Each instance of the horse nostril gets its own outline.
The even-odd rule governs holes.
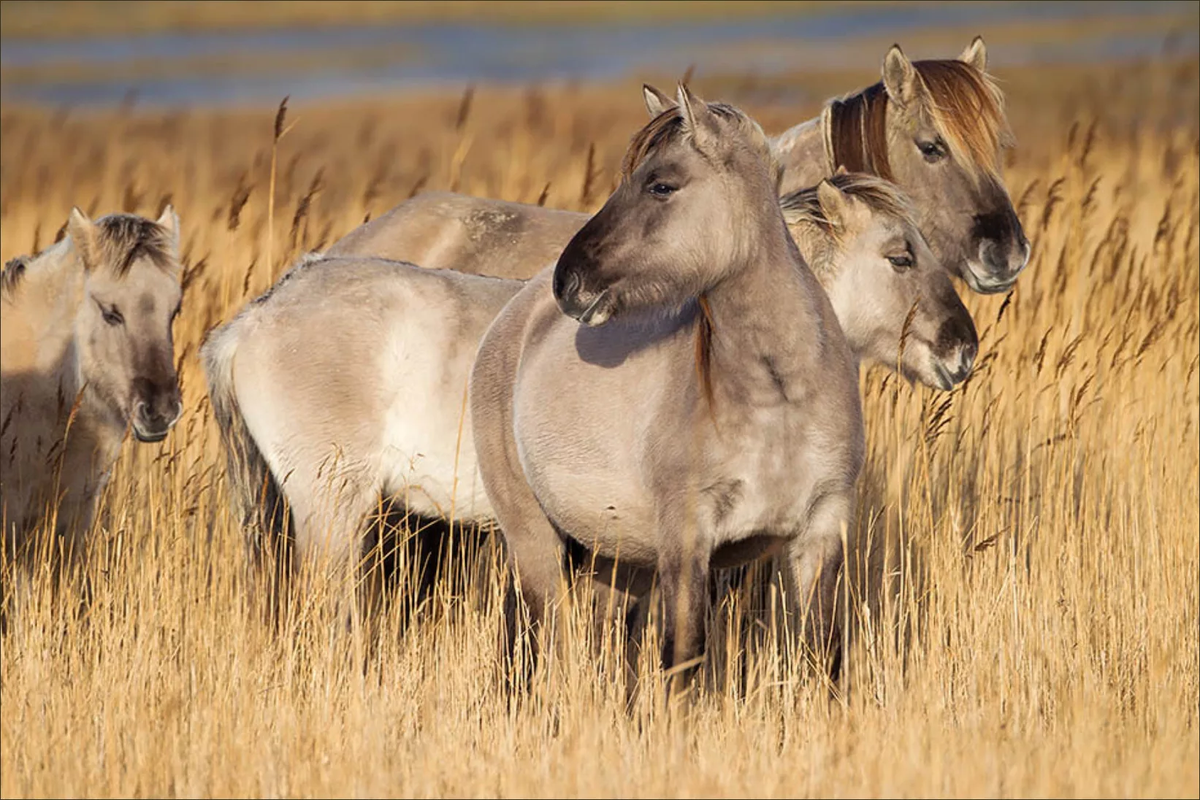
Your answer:
[[[577,293],[579,289],[581,281],[577,273],[573,270],[559,270],[555,275],[554,281],[555,285],[555,295],[561,299],[572,299]]]
[[[981,255],[982,260],[987,268],[991,271],[998,271],[1004,269],[1006,265],[1003,263],[1003,259],[1000,258],[999,249],[995,241],[989,240],[983,244]]]
[[[971,371],[978,352],[978,345],[974,342],[968,342],[961,347],[960,354],[960,367],[961,371],[964,376]]]

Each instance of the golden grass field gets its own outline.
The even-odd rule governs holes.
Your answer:
[[[62,612],[35,575],[40,594],[0,638],[0,795],[47,796],[1011,796],[1200,796],[1200,210],[1200,68],[1195,59],[1154,65],[1000,70],[1019,146],[1009,154],[1006,177],[1034,249],[1031,264],[1009,296],[963,295],[981,332],[981,356],[970,382],[949,394],[907,385],[878,368],[863,375],[868,440],[848,607],[850,639],[844,690],[835,696],[808,672],[785,664],[755,594],[745,593],[713,611],[707,688],[689,701],[664,709],[654,668],[642,662],[643,690],[627,709],[624,676],[611,652],[593,656],[577,623],[561,660],[536,675],[527,694],[512,703],[497,669],[500,579],[489,549],[467,583],[442,584],[419,614],[390,607],[375,643],[302,609],[277,636],[247,600],[241,532],[228,504],[224,467],[196,353],[205,333],[270,284],[299,252],[326,244],[424,187],[594,211],[611,189],[627,139],[645,120],[637,83],[574,89],[480,89],[471,96],[425,95],[290,109],[279,145],[275,213],[268,246],[267,201],[275,109],[176,113],[107,112],[89,116],[6,107],[0,115],[0,257],[45,248],[76,203],[94,215],[123,210],[154,216],[169,197],[183,220],[187,289],[175,341],[185,390],[185,417],[162,445],[126,444],[94,535],[101,550],[88,566],[96,592],[85,618]],[[868,62],[861,71],[814,80],[793,76],[813,100],[767,105],[743,78],[695,80],[700,95],[739,102],[773,133],[818,113],[821,98],[877,79]]]

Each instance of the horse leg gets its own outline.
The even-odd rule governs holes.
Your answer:
[[[668,672],[668,691],[670,695],[690,682],[705,649],[705,617],[709,595],[708,586],[710,571],[711,549],[703,545],[705,538],[696,534],[690,537],[683,535],[686,525],[672,524],[671,520],[682,520],[682,515],[659,512],[660,548],[658,563],[658,575],[663,606],[662,657],[663,668]]]
[[[313,600],[313,594],[321,583],[339,618],[346,618],[351,624],[361,616],[352,610],[356,598],[361,605],[363,600],[357,586],[358,573],[363,554],[365,517],[377,500],[378,490],[368,471],[361,468],[337,472],[316,481],[300,483],[311,487],[320,486],[320,490],[306,493],[291,492],[291,506],[295,523],[295,556],[305,602]]]
[[[513,402],[520,355],[503,338],[507,326],[520,317],[502,313],[480,345],[473,369],[469,391],[478,466],[499,527],[503,533],[506,553],[514,581],[529,613],[532,631],[544,633],[555,607],[564,594],[566,549],[562,538],[543,510],[527,480],[519,458],[515,435]],[[505,638],[502,649],[511,665],[515,654],[518,610],[515,596],[509,594],[505,602]],[[531,640],[533,658],[537,656],[536,635]]]
[[[565,594],[566,581],[563,566],[565,552],[563,540],[542,510],[525,479],[521,476],[504,476],[513,482],[500,501],[492,504],[504,534],[509,564],[513,575],[513,591],[518,591],[529,617],[531,655],[536,660],[539,650],[538,637],[548,632],[556,609]],[[505,637],[505,651],[510,663],[515,653],[520,611],[516,602],[506,602]]]
[[[817,504],[802,535],[793,540],[789,547],[788,592],[791,605],[803,621],[804,641],[818,663],[826,667],[829,678],[836,683],[840,675],[842,655],[840,623],[838,613],[838,590],[844,558],[843,533],[848,530],[853,518],[853,498],[848,492],[825,496]]]

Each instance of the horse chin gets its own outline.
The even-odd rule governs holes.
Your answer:
[[[929,380],[925,381],[927,385],[942,391],[949,391],[953,388],[955,384],[948,371],[939,363],[935,361],[933,365],[933,380]]]
[[[949,391],[954,387],[955,383],[949,371],[942,365],[938,359],[931,354],[916,364],[904,363],[901,367],[901,375],[907,380],[910,386],[917,383],[942,391]]]
[[[613,309],[612,303],[607,301],[609,294],[605,290],[592,303],[578,318],[581,323],[590,327],[596,327],[602,325],[611,318]]]
[[[159,431],[150,431],[144,430],[139,426],[135,424],[131,426],[135,437],[139,442],[146,443],[155,443],[160,442],[166,438],[170,430],[169,426]]]

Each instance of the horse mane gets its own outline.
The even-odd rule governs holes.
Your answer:
[[[96,266],[103,266],[113,271],[117,277],[124,277],[138,259],[145,258],[165,272],[173,273],[178,267],[171,233],[155,222],[133,214],[118,213],[105,216],[93,222],[97,230],[92,256]],[[29,271],[30,266],[53,248],[66,246],[60,239],[35,255],[18,256],[5,263],[0,279],[0,292],[5,300],[12,302]]]
[[[28,256],[17,256],[5,263],[3,270],[0,274],[0,295],[5,300],[11,301],[15,297],[15,292],[26,272],[27,266],[32,259]]]
[[[164,271],[173,271],[177,266],[171,233],[158,223],[133,214],[115,213],[96,220],[97,235],[95,241],[96,252],[92,254],[97,260],[97,265],[106,265],[119,277],[126,275],[134,263],[141,258],[145,258]]]
[[[894,184],[878,176],[860,173],[841,173],[825,179],[842,192],[861,201],[874,211],[901,219],[912,226],[917,227],[914,209],[909,198]],[[818,186],[814,185],[793,192],[780,198],[780,206],[787,224],[792,225],[804,222],[815,225],[836,236],[837,232],[821,206],[818,195]]]
[[[695,362],[697,375],[707,406],[710,415],[713,419],[714,397],[711,375],[711,360],[713,329],[713,325],[710,307],[706,296],[702,295],[698,298],[699,312],[695,341]]]
[[[1003,94],[990,76],[957,59],[912,61],[920,84],[923,107],[956,161],[976,180],[982,177],[996,178],[999,174],[1001,149],[1012,144],[1013,138],[1005,115]],[[840,165],[853,172],[868,172],[890,180],[892,175],[887,155],[886,115],[889,98],[881,81],[858,92],[830,101],[823,115],[826,155],[835,170]]]
[[[834,169],[843,166],[851,172],[874,174],[889,180],[893,178],[887,154],[886,119],[887,94],[881,81],[853,95],[831,101],[827,107],[825,115],[825,143],[827,156]]]

